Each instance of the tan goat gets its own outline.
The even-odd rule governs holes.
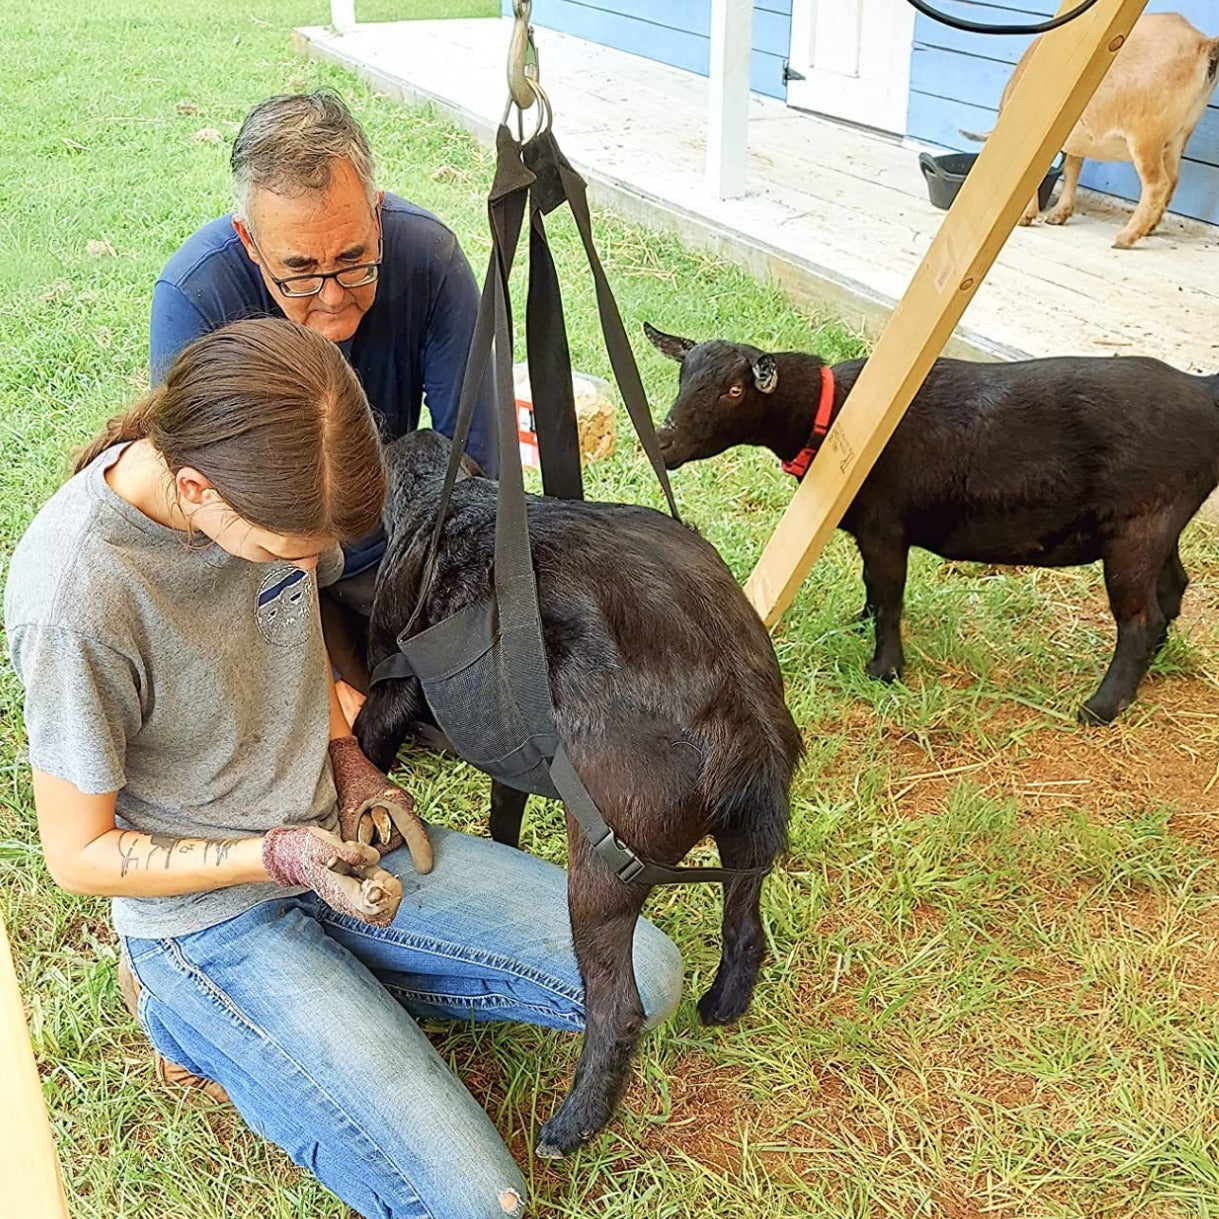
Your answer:
[[[1142,15],[1064,145],[1063,187],[1058,202],[1044,217],[1047,224],[1063,224],[1073,214],[1077,186],[1084,159],[1132,162],[1141,180],[1141,196],[1132,217],[1113,242],[1116,248],[1129,248],[1158,225],[1177,185],[1184,147],[1204,112],[1219,77],[1219,38],[1207,38],[1179,13]],[[1038,39],[1025,51],[1003,93],[1000,111],[1023,73]],[[1026,226],[1039,216],[1038,201],[1035,195],[1019,222]]]

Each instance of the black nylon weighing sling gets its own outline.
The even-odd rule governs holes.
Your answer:
[[[571,208],[594,278],[600,319],[611,364],[629,414],[676,520],[678,516],[637,367],[614,299],[593,243],[585,183],[566,161],[547,127],[522,146],[502,124],[497,135],[497,168],[487,204],[493,245],[464,378],[451,455],[414,610],[397,640],[398,652],[376,665],[371,682],[417,678],[435,720],[460,756],[501,783],[520,791],[562,800],[601,858],[624,883],[664,884],[722,880],[768,871],[666,866],[643,859],[614,835],[577,774],[557,733],[529,538],[512,371],[512,330],[508,283],[527,203],[530,207],[530,255],[526,326],[528,361],[545,493],[579,500],[583,493],[570,360],[557,276],[542,218],[566,201]],[[430,585],[442,529],[492,346],[495,352],[500,474],[497,503],[492,596],[465,608],[425,630],[412,634]]]

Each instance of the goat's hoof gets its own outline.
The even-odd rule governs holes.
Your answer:
[[[719,991],[714,986],[698,1001],[697,1008],[700,1021],[707,1026],[727,1025],[736,1022],[748,1007],[750,997],[747,993],[744,997],[731,994],[727,990]]]
[[[1017,222],[1020,227],[1028,227],[1032,224],[1035,217],[1028,214],[1023,214]]]
[[[559,1145],[550,1143],[542,1137],[535,1146],[535,1153],[538,1158],[549,1160],[557,1160],[563,1158],[566,1153]]]
[[[866,672],[869,677],[887,684],[892,684],[898,680],[901,674],[901,666],[890,662],[872,660],[866,666]]]
[[[581,1131],[565,1118],[562,1109],[541,1128],[535,1147],[535,1153],[539,1158],[553,1160],[562,1158],[576,1149],[595,1133],[595,1129]]]
[[[1106,726],[1111,724],[1129,703],[1121,702],[1115,705],[1107,703],[1101,703],[1093,698],[1081,706],[1078,712],[1077,717],[1080,723],[1086,726]]]
[[[1060,212],[1055,209],[1045,215],[1044,220],[1046,224],[1058,226],[1065,224],[1071,217],[1073,213],[1070,211]]]
[[[1135,233],[1129,233],[1124,230],[1117,235],[1112,244],[1112,248],[1119,249],[1129,249],[1133,247],[1142,235]]]

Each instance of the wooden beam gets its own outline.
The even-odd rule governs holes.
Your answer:
[[[790,604],[955,327],[1024,208],[1144,8],[1147,0],[1101,0],[1086,14],[1043,37],[980,156],[877,343],[825,443],[776,528],[744,589],[767,626],[771,626]]]
[[[745,193],[747,174],[747,133],[753,0],[712,0],[708,123],[706,165],[708,186],[714,197],[721,199],[739,197]]]
[[[68,1213],[53,1137],[29,1037],[7,935],[0,918],[0,1075],[4,1079],[0,1126],[0,1208],[6,1214],[19,1215],[24,1219],[67,1219]]]

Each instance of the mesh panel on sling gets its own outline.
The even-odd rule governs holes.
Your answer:
[[[498,645],[498,617],[494,601],[484,599],[399,644],[413,675],[418,679],[437,723],[465,760],[500,782],[514,789],[558,799],[559,794],[550,778],[548,762],[558,743],[556,734],[548,731],[539,738],[530,732],[512,690],[503,651]]]
[[[524,792],[562,799],[598,854],[622,880],[651,884],[727,879],[743,872],[717,868],[670,867],[645,860],[613,834],[577,774],[556,731],[529,539],[522,469],[516,430],[508,281],[527,203],[530,208],[530,259],[526,335],[544,490],[566,498],[583,498],[570,362],[557,277],[542,218],[566,200],[570,207],[592,270],[607,351],[627,408],[674,516],[678,516],[633,354],[593,243],[584,181],[569,166],[547,128],[522,146],[503,125],[497,135],[497,169],[487,203],[493,246],[464,379],[452,449],[414,610],[397,640],[398,652],[375,666],[372,683],[411,677],[418,680],[433,716],[459,755],[501,783]],[[425,630],[414,632],[431,580],[442,530],[473,415],[475,399],[494,346],[500,463],[492,597],[467,607]]]

